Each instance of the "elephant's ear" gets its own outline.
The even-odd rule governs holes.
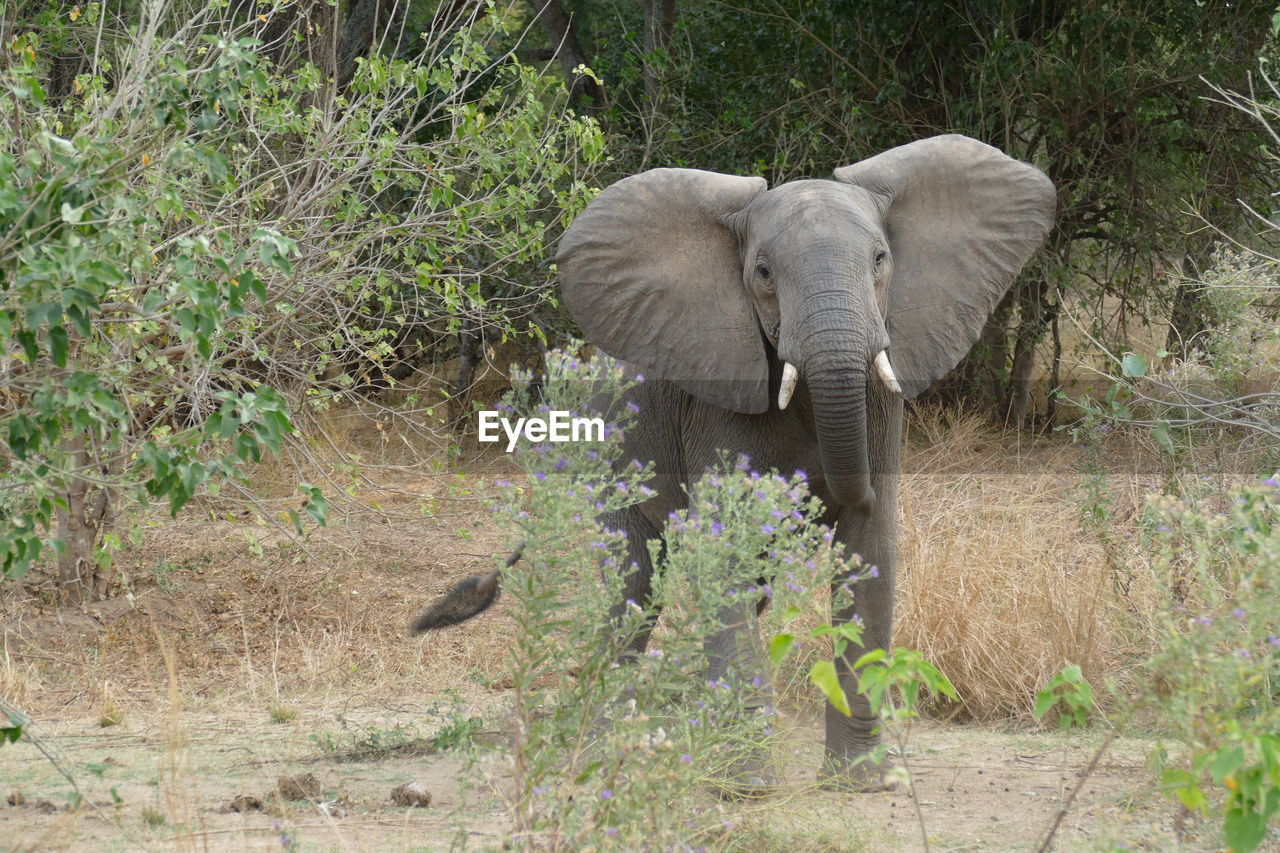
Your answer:
[[[743,413],[761,413],[768,408],[768,368],[762,338],[743,283],[742,266],[736,238],[720,220],[743,209],[767,185],[763,179],[732,176],[697,170],[660,168],[629,177],[606,188],[572,223],[560,242],[556,258],[563,299],[587,337],[611,355],[641,366],[650,377],[670,380],[705,401]]]
[[[1057,198],[1053,185],[1041,171],[974,139],[959,135],[944,135],[909,143],[834,172],[837,179],[868,189],[887,205],[885,218],[893,265],[886,323],[890,339],[890,360],[908,398],[919,394],[957,365],[977,340],[984,325],[1022,267],[1046,238],[1054,219]]]

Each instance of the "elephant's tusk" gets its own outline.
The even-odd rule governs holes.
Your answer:
[[[783,372],[778,395],[778,406],[780,410],[785,410],[787,407],[794,391],[798,380],[798,369],[792,364],[787,361],[784,365]]]
[[[874,361],[874,365],[879,376],[892,391],[899,395],[903,394],[902,389],[896,378],[887,354],[887,350],[883,350],[876,357]]]

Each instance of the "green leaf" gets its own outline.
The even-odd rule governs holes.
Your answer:
[[[1236,807],[1227,811],[1223,825],[1224,833],[1229,847],[1233,853],[1250,853],[1258,847],[1266,834],[1266,817],[1251,810],[1247,811]]]
[[[1141,378],[1146,374],[1148,367],[1146,360],[1142,355],[1135,353],[1125,353],[1121,361],[1122,372],[1125,377],[1134,378]]]
[[[1237,746],[1232,748],[1219,749],[1210,764],[1210,773],[1215,783],[1221,784],[1225,777],[1237,770],[1244,761],[1244,753],[1241,747]]]
[[[329,503],[320,488],[312,486],[306,483],[301,483],[298,488],[309,497],[304,509],[318,526],[326,526]]]
[[[47,336],[51,358],[57,367],[66,367],[69,348],[69,339],[66,329],[60,325],[48,328]]]
[[[809,680],[820,689],[835,708],[845,716],[851,716],[851,710],[846,696],[840,684],[834,663],[828,659],[814,663],[809,674]]]
[[[773,664],[777,667],[794,646],[796,641],[793,635],[785,633],[781,633],[774,636],[770,643],[769,652],[769,656]]]

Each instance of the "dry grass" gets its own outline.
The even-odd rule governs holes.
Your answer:
[[[512,476],[504,454],[475,455],[460,467],[440,462],[440,451],[421,435],[374,427],[386,414],[353,409],[336,416],[325,437],[312,436],[310,468],[277,467],[259,472],[261,478],[343,482],[331,525],[299,543],[232,502],[208,499],[178,521],[161,521],[148,530],[142,546],[119,556],[117,564],[144,606],[95,634],[93,655],[84,655],[82,642],[51,625],[35,657],[0,658],[0,693],[26,706],[70,702],[128,717],[134,704],[148,702],[167,688],[163,647],[171,650],[176,679],[188,695],[256,703],[265,719],[276,707],[339,708],[369,697],[457,688],[470,700],[500,690],[510,624],[502,609],[460,630],[409,640],[405,626],[417,610],[464,576],[485,567],[509,545],[483,509],[487,475]],[[1093,681],[1119,673],[1142,641],[1134,616],[1153,596],[1157,579],[1136,573],[1127,554],[1122,590],[1114,550],[1080,527],[1080,450],[1057,439],[1023,444],[988,428],[980,418],[928,415],[913,417],[904,470],[896,644],[919,648],[950,677],[964,698],[963,713],[981,719],[1025,716],[1046,679],[1068,662],[1080,663]],[[1117,521],[1123,524],[1155,484],[1138,477],[1114,480]],[[37,618],[41,608],[12,587],[0,591],[0,621]],[[782,695],[813,705],[800,659],[783,674]],[[362,457],[356,470],[323,447],[357,449]],[[85,693],[83,684],[110,685],[110,697]],[[805,624],[821,618],[826,602],[814,601]]]
[[[1039,442],[1025,447],[995,432],[976,416],[943,417],[929,413],[914,419],[904,467],[899,557],[900,587],[895,644],[919,649],[952,680],[962,698],[961,715],[987,720],[1028,715],[1038,689],[1066,663],[1080,664],[1091,681],[1114,673],[1132,649],[1120,600],[1112,593],[1111,567],[1103,545],[1081,527],[1078,451],[1060,442]]]

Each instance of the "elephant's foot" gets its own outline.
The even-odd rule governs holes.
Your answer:
[[[751,750],[735,759],[723,769],[714,783],[718,795],[723,799],[731,800],[763,798],[772,794],[779,788],[778,778],[766,749],[758,748]]]
[[[828,755],[818,773],[818,780],[821,788],[846,793],[876,793],[896,790],[900,783],[899,775],[892,772],[894,768],[886,761],[877,763],[867,756],[863,756],[855,760],[841,759]]]

